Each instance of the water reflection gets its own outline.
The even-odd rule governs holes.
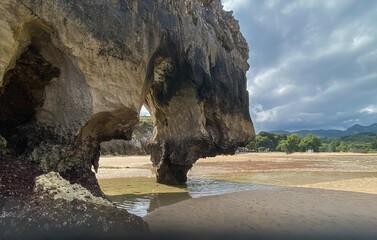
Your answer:
[[[188,192],[181,193],[156,193],[135,195],[133,194],[128,194],[116,196],[110,196],[110,199],[120,208],[125,209],[131,213],[142,217],[160,207],[166,206],[182,201],[186,200],[191,198]]]
[[[129,212],[142,217],[155,210],[155,209],[173,204],[192,198],[196,198],[200,197],[218,195],[226,193],[255,189],[267,189],[276,188],[278,187],[247,183],[241,183],[223,180],[203,179],[190,179],[187,183],[186,188],[187,192],[158,193],[138,194],[129,194],[114,196],[109,196],[113,202],[115,202],[118,207],[128,210]]]

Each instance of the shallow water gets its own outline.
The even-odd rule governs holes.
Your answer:
[[[134,214],[142,217],[158,208],[176,203],[192,198],[196,198],[246,190],[261,189],[275,189],[284,186],[293,186],[349,179],[371,177],[377,177],[377,172],[355,172],[313,171],[268,171],[264,172],[243,172],[219,174],[212,175],[207,178],[193,178],[188,181],[186,186],[169,186],[156,183],[154,178],[142,178],[144,177],[131,178],[103,179],[99,181],[102,189],[119,208],[125,209]]]
[[[246,190],[259,189],[269,189],[278,188],[274,186],[249,183],[242,183],[223,180],[205,179],[190,179],[185,187],[183,192],[159,192],[143,194],[127,194],[112,196],[108,197],[119,207],[128,210],[129,212],[142,217],[158,208],[180,202],[188,199],[201,197],[218,195],[222,194]]]

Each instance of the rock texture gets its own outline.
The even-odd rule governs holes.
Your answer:
[[[4,160],[0,162],[1,171],[0,180],[0,239],[17,239],[21,238],[32,239],[49,239],[58,237],[62,239],[71,238],[85,238],[93,237],[97,239],[101,238],[118,237],[142,232],[146,232],[148,228],[141,218],[131,215],[127,211],[117,208],[109,201],[100,197],[95,197],[86,189],[76,184],[71,184],[57,173],[53,172],[44,175],[31,164],[15,160]]]
[[[146,116],[142,116],[136,128],[133,133],[131,141],[119,140],[113,140],[106,142],[101,143],[101,155],[126,155],[130,156],[141,155],[146,155],[150,154],[150,150],[148,144],[151,138],[153,130],[153,122],[151,117]]]
[[[158,169],[157,181],[169,184],[184,183],[187,179],[186,174],[198,158],[220,154],[233,154],[237,147],[250,141],[255,136],[248,110],[248,94],[246,90],[246,79],[248,47],[231,12],[224,11],[219,0],[147,0],[143,1],[131,0],[1,0],[0,9],[3,15],[0,20],[0,111],[1,159],[14,159],[30,163],[37,171],[46,172],[55,171],[72,183],[77,183],[88,189],[96,196],[102,196],[92,168],[97,170],[101,142],[113,139],[131,140],[141,107],[144,103],[152,115],[154,127],[149,146],[152,161]]]
[[[166,1],[105,0],[91,1],[3,0],[0,5],[1,11],[5,14],[0,21],[1,30],[0,53],[0,77],[2,84],[0,103],[0,129],[12,157],[27,159],[38,164],[45,171],[58,171],[66,175],[83,175],[87,178],[94,178],[89,169],[98,162],[99,142],[119,138],[129,139],[122,131],[131,131],[137,120],[137,115],[130,123],[121,118],[126,114],[136,115],[145,103],[154,120],[154,129],[150,144],[153,163],[158,167],[158,181],[164,183],[181,183],[186,181],[186,173],[199,157],[213,156],[217,154],[232,154],[237,146],[245,144],[252,139],[254,133],[248,110],[248,97],[245,73],[247,69],[248,47],[231,12],[223,11],[220,1]],[[74,139],[90,120],[96,123],[96,128],[109,134],[103,138],[94,135],[102,131],[98,130],[90,138]],[[78,155],[80,160],[71,160]]]

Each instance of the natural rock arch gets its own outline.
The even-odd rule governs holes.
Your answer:
[[[0,60],[0,77],[3,82],[14,67],[18,58],[20,63],[26,50],[39,56],[55,70],[48,78],[43,95],[44,102],[32,107],[35,121],[28,125],[26,133],[40,139],[33,144],[27,143],[29,150],[23,153],[13,153],[18,159],[28,159],[45,172],[58,171],[67,179],[81,184],[97,195],[101,195],[95,176],[91,171],[91,165],[98,167],[99,142],[116,138],[129,139],[137,120],[141,106],[145,103],[154,119],[154,130],[150,145],[152,155],[151,159],[158,169],[157,181],[170,184],[184,183],[187,179],[186,174],[198,158],[223,154],[233,154],[238,146],[245,144],[253,138],[254,132],[248,109],[248,94],[246,90],[246,79],[248,48],[231,13],[223,11],[220,1],[179,1],[151,0],[141,1],[131,0],[107,1],[103,0],[91,1],[6,0],[1,2],[0,8],[8,14],[0,22],[4,38],[0,45],[1,53],[4,57]],[[9,117],[3,115],[2,120],[7,121]],[[7,9],[17,9],[11,13]]]

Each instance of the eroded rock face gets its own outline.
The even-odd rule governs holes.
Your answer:
[[[187,180],[186,174],[198,158],[220,154],[233,154],[237,147],[250,141],[254,136],[254,129],[249,115],[245,73],[248,69],[248,47],[239,29],[239,25],[230,12],[223,11],[219,0],[190,0],[182,1],[160,0],[81,0],[1,0],[0,9],[3,15],[0,20],[0,111],[1,159],[28,162],[38,171],[45,172],[55,171],[72,183],[77,183],[88,189],[96,196],[103,196],[91,167],[97,170],[101,142],[113,139],[131,140],[141,106],[145,104],[153,117],[154,125],[153,135],[150,141],[151,159],[158,170],[157,182],[179,185]]]
[[[1,30],[0,53],[0,78],[2,82],[0,127],[2,136],[7,142],[8,153],[14,159],[28,159],[44,171],[59,171],[64,176],[77,182],[95,178],[90,166],[98,167],[99,143],[107,139],[129,139],[141,107],[144,103],[150,111],[154,120],[154,129],[150,144],[152,162],[158,167],[158,181],[164,183],[181,183],[186,181],[186,173],[198,158],[220,154],[232,154],[238,146],[249,142],[254,136],[253,126],[249,116],[245,73],[247,69],[248,47],[239,29],[239,25],[230,12],[223,11],[219,0],[208,1],[190,0],[185,1],[151,0],[142,1],[130,0],[109,1],[105,0],[91,1],[5,0],[0,3],[0,9],[4,14],[0,21]],[[95,120],[96,129],[90,137],[79,139],[87,124],[102,113],[109,116]],[[124,115],[132,112],[132,119],[129,123],[123,119]],[[121,117],[113,113],[127,109]],[[24,97],[11,100],[22,93]],[[29,63],[25,63],[25,56],[29,56]],[[87,183],[96,185],[94,180]]]
[[[162,183],[177,184],[187,181],[186,174],[198,158],[223,154],[233,154],[237,147],[251,140],[254,133],[248,110],[248,94],[246,90],[246,82],[245,73],[248,68],[247,62],[248,52],[247,44],[240,33],[238,23],[233,19],[232,14],[223,11],[219,1],[185,1],[185,9],[169,7],[168,12],[172,11],[175,15],[164,16],[163,25],[168,29],[179,29],[184,36],[172,33],[166,48],[153,61],[153,81],[151,89],[147,96],[146,103],[155,119],[156,127],[151,141],[152,161],[158,167],[157,180]],[[180,11],[186,11],[185,16],[176,18]]]
[[[102,232],[124,228],[122,221],[127,222],[125,229],[131,228],[145,230],[146,226],[141,220],[111,206],[95,203],[88,200],[103,196],[92,169],[97,170],[101,143],[113,139],[131,140],[141,106],[145,104],[151,113],[154,123],[153,133],[148,147],[151,152],[151,160],[157,168],[157,181],[168,184],[179,184],[187,181],[186,174],[198,158],[220,154],[233,154],[237,147],[250,141],[254,136],[254,129],[249,115],[245,73],[247,69],[248,47],[231,12],[224,12],[219,0],[189,0],[183,1],[157,0],[84,0],[80,1],[68,0],[1,0],[0,8],[3,15],[0,19],[0,111],[1,211],[0,224],[4,229],[21,227],[32,229],[39,228],[47,232],[82,227],[90,231],[95,228]],[[59,177],[69,180],[70,184],[78,184],[89,190],[91,195],[86,201],[56,197],[67,182]],[[36,181],[35,177],[52,171],[60,181]],[[24,223],[31,216],[36,216],[30,223]],[[55,219],[51,225],[44,223]]]

